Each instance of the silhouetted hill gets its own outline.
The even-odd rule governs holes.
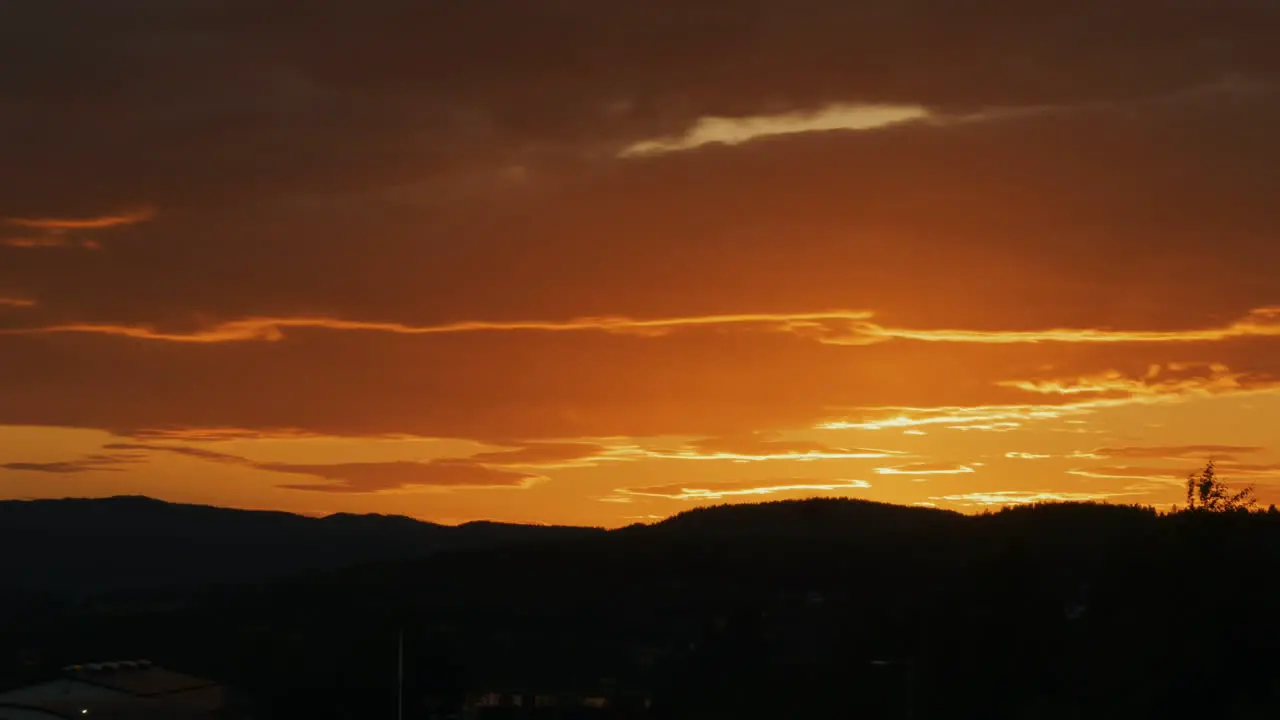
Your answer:
[[[898,532],[922,532],[959,522],[965,517],[959,513],[931,508],[906,506],[852,499],[814,498],[750,504],[720,505],[689,510],[644,528],[650,532],[682,536],[721,537],[830,537],[851,538]]]
[[[480,521],[450,527],[401,516],[340,514],[317,518],[281,512],[252,511],[165,502],[145,497],[125,496],[100,499],[0,501],[0,543],[15,550],[0,556],[0,583],[11,588],[63,594],[252,582],[367,563],[379,563],[450,550],[467,550],[575,540],[606,535],[601,529],[510,524]],[[918,533],[962,521],[963,516],[952,512],[863,501],[821,499],[701,508],[684,512],[656,524],[629,527],[612,534],[640,534],[650,539],[817,538],[851,539],[887,533]]]
[[[391,562],[443,551],[510,547],[606,536],[601,529],[475,522],[450,527],[401,516],[340,514],[317,518],[281,512],[251,511],[164,502],[144,497],[128,497],[0,502],[0,542],[15,551],[0,554],[0,583],[15,590],[80,594],[163,587],[175,588],[251,582],[363,564]],[[653,543],[746,539],[849,540],[903,534],[918,536],[960,527],[969,518],[950,511],[844,499],[813,499],[706,507],[685,511],[653,525],[635,525],[608,533],[612,536],[640,536]],[[1094,511],[1100,526],[1118,523],[1127,529],[1134,511],[1125,507]],[[1044,511],[1038,522],[1053,522],[1055,511]],[[1001,513],[1002,522],[1016,523],[1017,514]],[[1070,523],[1078,511],[1056,511]]]
[[[595,529],[485,523],[471,523],[455,527],[428,523],[401,516],[338,514],[317,518],[281,512],[253,511],[170,503],[143,497],[117,497],[102,499],[73,499],[0,502],[0,571],[0,584],[28,590],[83,593],[136,588],[251,582],[362,563],[413,557],[440,551],[584,537],[603,533]]]
[[[1082,504],[1037,506],[976,516],[844,501],[807,501],[696,510],[654,525],[609,532],[475,524],[491,540],[496,529],[515,541],[418,555],[206,593],[170,606],[134,603],[130,614],[86,605],[55,607],[28,597],[0,622],[0,684],[16,684],[67,662],[141,656],[242,687],[262,701],[262,718],[340,719],[394,714],[397,637],[405,638],[405,720],[426,719],[428,706],[455,707],[464,693],[514,688],[531,692],[602,684],[652,698],[652,718],[904,717],[904,668],[872,661],[911,661],[916,717],[992,718],[1274,717],[1280,701],[1280,630],[1272,610],[1280,601],[1280,513],[1160,515],[1148,508]],[[411,520],[353,517],[336,520],[338,526],[417,527]],[[322,529],[327,521],[293,518],[285,522]]]

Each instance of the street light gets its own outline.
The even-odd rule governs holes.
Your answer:
[[[904,703],[905,720],[913,720],[915,716],[914,707],[914,663],[912,659],[908,659],[896,661],[892,660],[871,660],[870,665],[877,667],[899,667],[903,669],[905,690]]]

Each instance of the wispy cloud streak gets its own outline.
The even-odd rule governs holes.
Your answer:
[[[1250,337],[1280,337],[1280,306],[1255,309],[1226,326],[1183,330],[1113,330],[1088,328],[1031,330],[907,329],[879,325],[869,321],[875,314],[865,310],[837,310],[807,313],[751,313],[655,318],[635,318],[624,316],[592,316],[565,320],[465,321],[420,325],[398,322],[351,320],[329,317],[253,317],[223,322],[190,332],[167,331],[146,325],[114,323],[72,323],[3,331],[10,333],[81,333],[110,335],[142,340],[194,343],[213,343],[281,340],[289,329],[374,332],[408,335],[425,335],[494,332],[599,332],[659,337],[681,329],[736,326],[745,329],[788,333],[830,345],[868,345],[894,341],[911,341],[966,344],[1132,344],[1213,342]]]
[[[77,323],[5,331],[11,333],[35,334],[48,333],[83,333],[112,335],[136,339],[192,343],[216,343],[260,340],[273,341],[283,339],[287,329],[310,329],[376,332],[409,335],[428,335],[491,332],[575,332],[594,331],[610,333],[661,336],[678,329],[734,325],[753,326],[794,331],[826,322],[855,321],[870,317],[870,313],[858,311],[833,311],[818,313],[788,314],[756,313],[641,319],[620,316],[586,317],[562,321],[467,321],[430,325],[413,325],[395,322],[355,321],[321,317],[272,318],[262,317],[226,322],[205,329],[187,333],[167,332],[143,325]]]
[[[102,216],[77,218],[41,217],[15,217],[6,219],[5,223],[12,226],[30,229],[50,231],[98,230],[137,224],[151,220],[156,216],[156,209],[149,207],[145,207]]]
[[[128,466],[144,462],[146,458],[143,454],[135,452],[125,452],[121,453],[113,453],[93,454],[70,460],[43,462],[13,462],[0,464],[0,470],[66,475],[93,472],[120,472]]]
[[[1253,309],[1243,317],[1225,326],[1194,329],[1168,330],[1121,330],[1082,328],[1059,328],[1023,331],[1019,330],[911,329],[884,327],[865,322],[859,328],[860,334],[870,338],[977,344],[1031,344],[1042,343],[1103,344],[1122,343],[1176,343],[1209,342],[1248,337],[1280,337],[1280,306]],[[854,343],[865,343],[865,339],[854,337]],[[828,338],[827,342],[840,342],[839,338]]]
[[[99,241],[78,237],[83,234],[103,231],[148,222],[156,216],[157,211],[150,206],[107,215],[88,217],[11,217],[0,220],[0,224],[26,231],[21,235],[0,238],[0,246],[22,249],[56,248],[74,246],[90,250],[101,249]]]
[[[1108,500],[1112,498],[1137,495],[1142,493],[1074,492],[1032,491],[994,491],[992,492],[975,492],[931,497],[930,500],[947,502],[970,506],[1002,506],[1065,502],[1091,502]]]
[[[848,479],[819,480],[815,479],[790,479],[773,481],[720,481],[677,483],[656,486],[619,489],[620,497],[605,498],[604,502],[625,502],[625,496],[637,496],[681,500],[717,499],[727,497],[758,496],[794,492],[831,492],[835,491],[868,489],[872,485],[864,480]]]
[[[967,465],[955,465],[924,463],[915,463],[899,466],[875,468],[875,473],[885,475],[948,475],[967,474],[976,472],[975,468]]]
[[[540,479],[541,475],[498,467],[464,458],[421,461],[354,462],[330,464],[270,462],[253,460],[245,457],[196,447],[142,443],[117,443],[104,446],[104,449],[134,453],[166,453],[214,463],[240,466],[260,471],[307,476],[321,480],[317,482],[279,485],[282,489],[350,494],[367,493],[429,487],[446,488],[522,488]]]
[[[680,135],[643,141],[629,146],[620,153],[621,157],[642,157],[691,150],[712,144],[737,145],[768,137],[818,132],[870,130],[931,117],[928,109],[917,105],[895,105],[835,104],[814,111],[740,117],[703,117]]]

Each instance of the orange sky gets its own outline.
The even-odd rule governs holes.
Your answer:
[[[974,510],[1010,503],[1071,498],[1163,505],[1180,500],[1182,477],[1212,457],[1230,482],[1256,484],[1263,503],[1280,500],[1280,213],[1273,195],[1280,182],[1279,10],[1259,3],[981,1],[966,9],[810,0],[660,6],[638,0],[414,5],[385,0],[276,3],[120,0],[91,12],[41,0],[11,0],[0,13],[0,61],[32,70],[0,86],[0,492],[8,498],[144,494],[172,500],[307,512],[388,512],[453,523],[476,519],[620,525],[711,503],[826,495]]]

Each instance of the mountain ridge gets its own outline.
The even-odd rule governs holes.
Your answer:
[[[451,551],[482,550],[639,533],[661,538],[810,537],[850,537],[935,526],[964,517],[955,512],[846,499],[819,498],[693,508],[657,522],[607,530],[603,528],[473,521],[456,525],[444,525],[401,515],[338,513],[319,517],[274,510],[252,510],[173,502],[137,495],[104,497],[0,501],[0,544],[21,550],[0,556],[0,584],[26,591],[82,594],[152,588],[251,583],[363,564],[402,560]]]
[[[576,539],[605,531],[591,528],[503,524],[441,525],[404,516],[342,513],[319,517],[269,510],[245,510],[198,504],[173,503],[144,496],[115,496],[106,498],[76,498],[0,501],[0,544],[14,550],[0,555],[0,584],[27,591],[81,593],[180,586],[249,583],[370,562],[404,559],[445,551],[486,548],[547,540]]]

